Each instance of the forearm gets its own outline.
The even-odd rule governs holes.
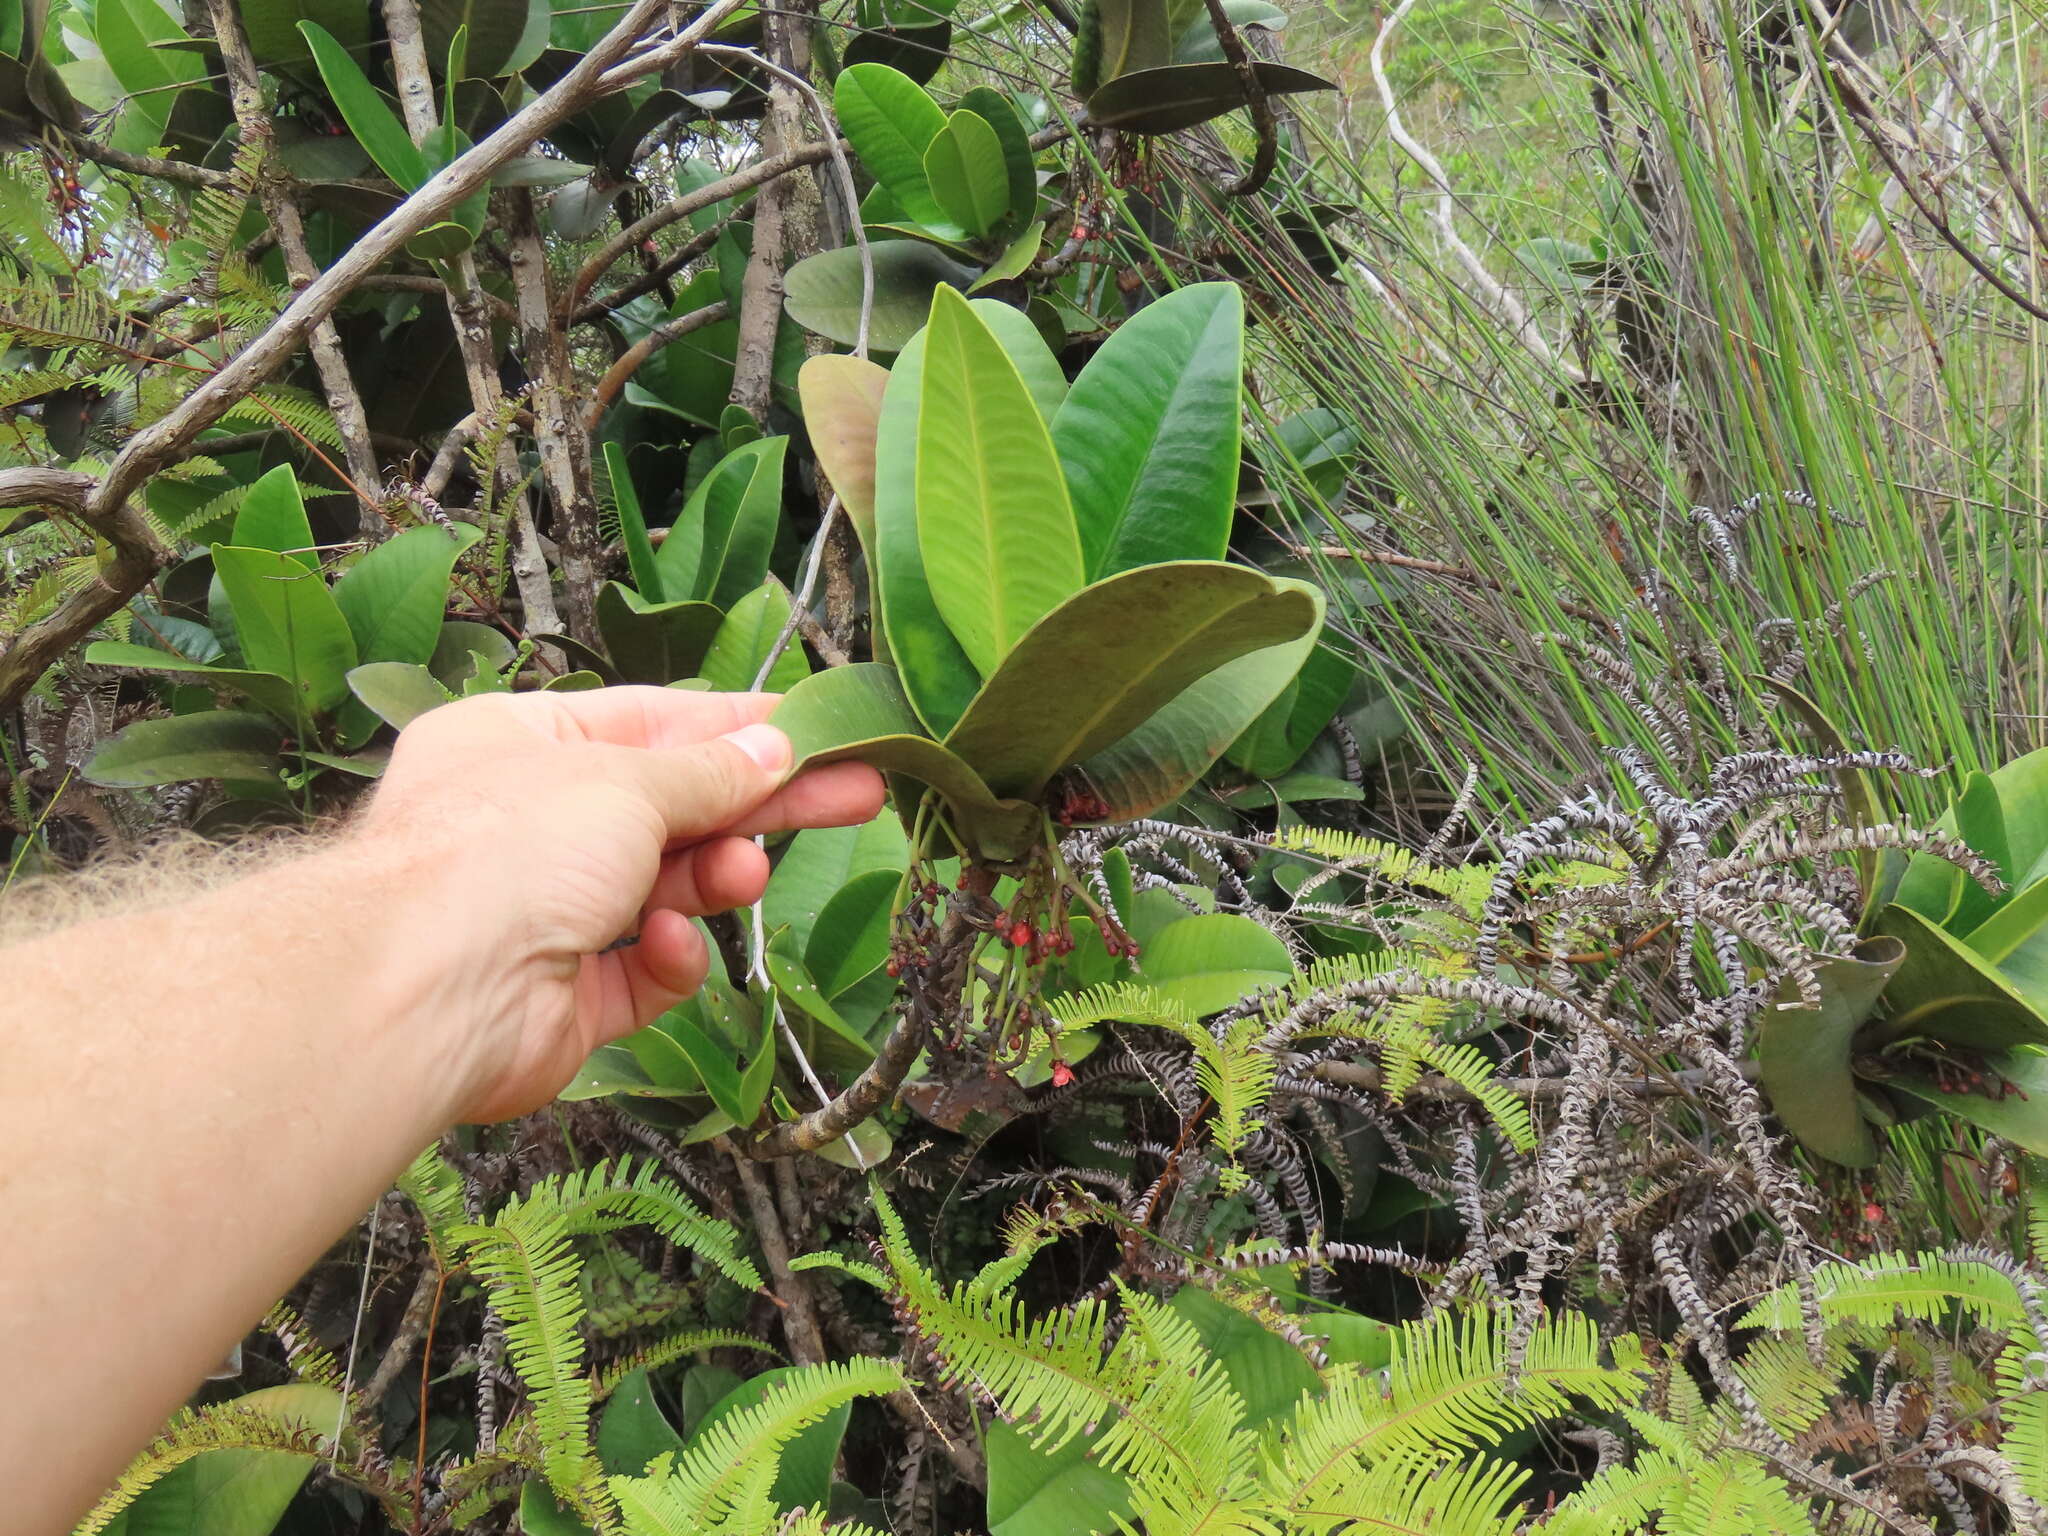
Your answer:
[[[9,1234],[0,1274],[0,1379],[15,1384],[0,1408],[11,1508],[0,1528],[30,1532],[65,1530],[213,1365],[459,1111],[471,1071],[458,1035],[441,1027],[460,1001],[441,994],[468,969],[434,954],[435,935],[461,933],[429,850],[348,837],[174,908],[97,921],[1,952],[0,1228]]]

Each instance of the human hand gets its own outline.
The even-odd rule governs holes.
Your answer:
[[[402,854],[448,909],[421,941],[446,948],[435,987],[461,1035],[459,1115],[473,1121],[509,1118],[550,1101],[594,1048],[645,1025],[702,984],[710,958],[690,919],[758,901],[770,869],[754,834],[867,821],[881,808],[883,783],[873,768],[850,762],[811,771],[785,783],[792,755],[787,737],[764,723],[778,696],[617,687],[587,692],[480,696],[432,711],[405,728],[357,834]],[[638,945],[606,953],[606,945],[637,930]]]

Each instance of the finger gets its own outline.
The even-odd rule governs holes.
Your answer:
[[[697,918],[752,904],[764,891],[769,873],[769,858],[751,839],[740,837],[717,837],[666,856],[643,909],[650,913],[663,908]]]
[[[564,738],[654,749],[679,749],[724,736],[766,719],[780,700],[779,694],[714,692],[646,686],[618,686],[581,692],[528,694],[520,697],[548,703],[551,727]]]
[[[722,830],[731,834],[751,836],[805,828],[865,824],[879,813],[886,797],[882,775],[866,764],[849,761],[807,770],[756,808]]]
[[[661,820],[667,842],[694,839],[738,825],[772,798],[787,776],[794,755],[788,737],[770,725],[755,722],[724,736],[680,749],[654,750],[616,746],[598,747],[615,781],[636,791]]]
[[[666,910],[651,912],[642,923],[638,945],[585,958],[586,986],[579,988],[579,1001],[587,1013],[578,1023],[590,1050],[646,1026],[702,985],[709,971],[709,951],[697,929],[680,913]]]

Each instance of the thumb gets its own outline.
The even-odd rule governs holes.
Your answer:
[[[779,728],[757,722],[721,737],[677,749],[613,747],[615,767],[660,815],[669,841],[701,837],[740,820],[764,803],[786,780],[794,757],[790,740]]]

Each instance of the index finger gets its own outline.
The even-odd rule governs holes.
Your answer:
[[[745,726],[766,720],[781,699],[781,694],[687,690],[646,685],[621,685],[579,692],[526,694],[523,698],[544,699],[554,706],[549,725],[561,739],[656,749],[684,748],[724,736]]]

